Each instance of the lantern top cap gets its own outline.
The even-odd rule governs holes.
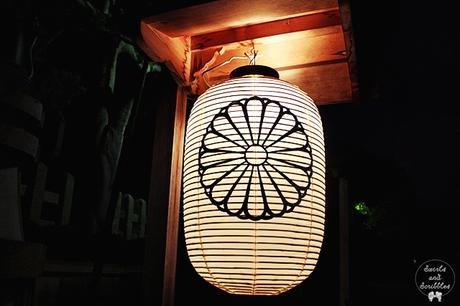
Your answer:
[[[234,78],[248,76],[253,75],[257,76],[270,77],[278,79],[279,77],[279,73],[274,69],[270,67],[261,65],[244,65],[246,66],[241,66],[233,70],[230,74],[230,78]]]

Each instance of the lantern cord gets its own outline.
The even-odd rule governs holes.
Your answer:
[[[249,60],[249,65],[256,65],[256,58],[258,54],[258,51],[253,48],[250,52],[246,52],[244,53],[245,55]]]

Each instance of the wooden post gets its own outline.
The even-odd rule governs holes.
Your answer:
[[[187,96],[183,87],[179,87],[177,91],[173,143],[170,180],[169,197],[169,203],[166,240],[163,297],[163,306],[174,306],[175,281],[177,253],[179,221],[179,216],[181,199],[182,179],[182,169],[184,145],[186,122],[186,118]]]
[[[348,211],[349,211],[348,204],[348,181],[343,178],[339,178],[339,255],[339,259],[340,263],[339,265],[340,273],[339,288],[340,306],[349,306],[349,225],[348,218],[349,220]]]
[[[357,68],[356,54],[354,42],[354,38],[352,26],[350,6],[350,0],[339,0],[340,15],[341,17],[347,58],[349,74],[351,83],[352,97],[353,102],[359,102],[359,91],[357,75],[358,75]]]
[[[165,103],[158,105],[156,112],[155,137],[154,141],[150,190],[145,241],[145,252],[143,286],[143,305],[153,305],[174,306],[175,280],[180,209],[181,191],[182,165],[186,120],[186,107],[187,97],[185,88],[180,86],[177,88],[176,101],[172,106]]]

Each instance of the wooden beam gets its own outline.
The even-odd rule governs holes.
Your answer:
[[[254,46],[258,51],[257,64],[266,65],[278,70],[295,69],[301,67],[316,65],[336,61],[346,61],[345,46],[340,25],[326,27],[260,38],[252,40]],[[201,94],[207,87],[202,78],[203,71],[226,61],[233,57],[240,56],[252,48],[249,41],[228,44],[220,48],[209,48],[192,52],[192,57],[193,69],[197,69],[199,63],[203,68],[193,73],[193,77],[192,90],[197,94]],[[206,78],[211,85],[226,80],[230,72],[237,67],[242,65],[247,64],[247,60],[242,60],[238,59],[220,67],[214,69],[206,74]],[[298,85],[306,78],[301,75],[297,75],[298,79],[292,83]]]
[[[170,37],[176,37],[189,35],[192,36],[237,27],[271,21],[304,15],[307,13],[315,13],[339,7],[337,0],[317,0],[313,1],[297,0],[234,0],[230,1],[226,0],[219,0],[185,8],[147,18],[143,21]]]
[[[154,61],[164,63],[171,72],[176,81],[180,85],[185,85],[189,83],[191,59],[190,44],[190,37],[188,36],[173,38],[166,35],[145,22],[141,21],[141,33],[143,41],[138,45],[144,50],[148,49],[147,53]]]
[[[232,43],[264,37],[301,31],[341,24],[341,20],[337,9],[329,11],[285,19],[262,23],[224,30],[211,33],[194,36],[191,39],[191,51],[216,46],[221,46],[228,43]]]
[[[346,52],[351,83],[352,91],[352,98],[355,103],[359,100],[359,93],[357,65],[353,31],[352,27],[351,14],[349,0],[339,0],[340,14],[343,31],[344,39],[346,47]]]
[[[174,306],[175,283],[179,225],[179,216],[181,200],[182,178],[182,172],[183,154],[186,123],[187,96],[185,87],[178,87],[177,92],[174,126],[170,182],[169,195],[169,202],[167,226],[165,259],[164,272],[163,301],[163,306]]]

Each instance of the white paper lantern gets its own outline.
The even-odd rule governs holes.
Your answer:
[[[234,71],[228,81],[212,87],[196,100],[188,121],[185,144],[183,182],[183,208],[184,228],[188,255],[196,271],[206,280],[215,286],[233,294],[262,295],[277,295],[296,286],[309,276],[317,262],[323,238],[325,211],[325,163],[323,133],[321,119],[313,100],[297,87],[278,79],[278,73],[270,67],[254,66],[242,66]]]

